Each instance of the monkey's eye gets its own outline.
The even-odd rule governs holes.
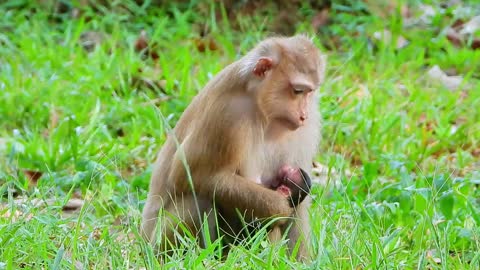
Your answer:
[[[304,89],[297,88],[293,88],[293,91],[295,95],[298,95],[304,93]]]
[[[312,91],[311,86],[307,84],[303,83],[291,83],[290,85],[292,90],[295,95],[298,95],[308,93]]]

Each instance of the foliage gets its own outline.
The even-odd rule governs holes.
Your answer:
[[[65,14],[52,15],[51,11],[20,1],[9,1],[0,5],[0,107],[0,190],[4,195],[0,202],[0,269],[77,268],[152,268],[157,264],[152,251],[138,236],[137,228],[147,191],[152,162],[165,137],[165,125],[173,125],[193,97],[210,77],[250,48],[264,36],[273,15],[238,18],[234,25],[220,4],[202,6],[212,16],[203,16],[191,5],[180,10],[174,5],[162,8],[126,1],[126,10],[86,9],[81,16],[72,18]],[[322,141],[318,161],[335,170],[326,185],[314,187],[312,214],[316,259],[312,265],[302,265],[288,258],[283,245],[268,245],[261,236],[233,249],[224,261],[216,257],[220,243],[214,243],[204,251],[198,248],[185,238],[185,254],[174,254],[165,266],[175,268],[240,268],[413,269],[477,269],[480,264],[480,190],[480,144],[480,83],[480,51],[452,44],[442,30],[460,17],[453,7],[438,13],[425,25],[406,26],[406,19],[396,9],[387,18],[366,12],[367,5],[349,6],[337,4],[330,7],[330,24],[320,29],[316,42],[328,54],[329,68],[319,107],[323,117]],[[429,68],[436,65],[461,75],[463,80],[459,90],[448,89],[426,75]],[[398,49],[392,43],[375,41],[372,33],[384,29],[390,31],[395,39],[403,35],[410,44]],[[156,60],[135,50],[141,29],[148,33],[148,48],[159,53]],[[103,36],[90,53],[81,45],[87,31]],[[74,196],[84,201],[81,211],[68,215],[62,208]],[[297,31],[314,33],[307,17],[296,25]],[[33,182],[26,170],[41,172],[41,177]],[[301,13],[315,15],[315,10],[302,6]],[[475,10],[476,6],[465,4],[464,9]],[[36,203],[54,198],[54,203]]]

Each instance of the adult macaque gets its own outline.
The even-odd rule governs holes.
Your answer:
[[[221,233],[237,235],[244,229],[242,219],[247,222],[281,217],[274,222],[271,239],[278,239],[279,232],[286,233],[290,250],[300,241],[297,258],[308,259],[310,229],[308,211],[311,199],[307,192],[311,184],[303,181],[311,167],[312,160],[317,151],[320,127],[320,119],[317,107],[317,90],[323,81],[325,61],[312,41],[303,35],[291,37],[275,37],[264,40],[242,58],[228,66],[215,76],[193,100],[181,117],[159,153],[152,176],[148,198],[143,212],[142,231],[145,237],[163,250],[169,250],[167,242],[175,244],[178,236],[184,234],[183,227],[198,236],[203,244],[205,234],[201,232],[203,222],[208,222],[209,234],[214,240],[217,236],[217,223]],[[286,178],[291,178],[305,190],[295,189]]]

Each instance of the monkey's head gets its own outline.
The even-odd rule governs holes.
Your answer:
[[[312,184],[311,180],[309,176],[303,169],[299,168],[295,168],[287,164],[285,164],[279,168],[277,175],[272,187],[278,191],[288,198],[291,205],[296,206],[302,202],[310,193],[311,188]]]
[[[321,55],[320,51],[310,39],[302,35],[298,35],[287,38],[270,38],[261,43],[247,55],[246,59],[251,65],[250,71],[255,81],[255,87],[254,91],[259,109],[265,117],[268,123],[279,124],[289,130],[295,130],[304,125],[309,117],[309,113],[315,108],[314,99],[320,85],[323,81],[325,66],[325,57]]]

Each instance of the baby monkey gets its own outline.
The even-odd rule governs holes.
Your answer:
[[[278,191],[283,195],[288,198],[292,207],[296,207],[298,205],[309,195],[312,183],[309,176],[303,169],[299,168],[295,168],[289,165],[282,165],[279,170],[277,174],[275,180],[272,181],[272,188]]]

